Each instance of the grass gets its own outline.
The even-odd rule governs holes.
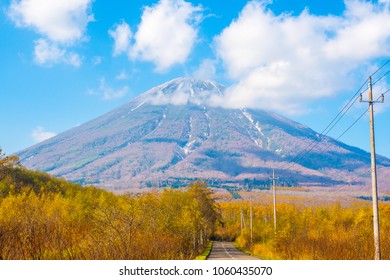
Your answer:
[[[212,242],[210,241],[208,245],[201,254],[196,257],[195,260],[206,260],[211,251],[212,247]]]
[[[267,257],[263,256],[265,255],[260,255],[255,252],[257,251],[250,251],[245,248],[240,246],[237,242],[233,242],[234,247],[248,255],[254,256],[259,258],[262,259],[273,259],[269,257]]]

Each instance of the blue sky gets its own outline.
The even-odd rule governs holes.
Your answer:
[[[1,99],[0,122],[0,145],[8,155],[101,115],[132,99],[149,88],[177,77],[188,76],[214,80],[228,87],[226,98],[216,105],[228,107],[255,107],[275,111],[321,132],[375,70],[390,58],[390,0],[367,1],[349,0],[318,1],[314,0],[298,1],[276,0],[272,1],[208,0],[191,1],[177,0],[147,1],[67,0],[8,0],[0,2],[0,95]],[[389,139],[390,101],[388,93],[384,105],[375,105],[377,153],[390,157]],[[340,141],[369,150],[368,118],[364,116]],[[329,135],[337,137],[366,110],[367,104],[357,102]],[[390,88],[388,75],[374,85],[374,94],[378,94]],[[374,81],[390,69],[390,63],[373,77]]]

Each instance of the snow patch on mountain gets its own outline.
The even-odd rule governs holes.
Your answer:
[[[141,103],[132,109],[131,108],[131,112],[132,112],[136,110],[142,106],[145,102],[141,102]]]
[[[252,139],[257,146],[262,147],[262,144],[263,142],[261,138],[266,138],[267,144],[267,149],[270,149],[271,143],[271,139],[267,136],[265,136],[259,123],[260,122],[255,122],[251,114],[244,109],[243,111],[242,109],[242,114],[247,118],[252,125],[255,130],[260,133],[261,137],[260,137],[257,139],[256,139],[251,136]],[[250,134],[249,131],[248,134]]]

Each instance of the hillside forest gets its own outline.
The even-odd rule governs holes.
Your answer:
[[[211,239],[235,241],[238,246],[264,259],[372,259],[374,255],[373,243],[371,209],[369,204],[363,203],[345,207],[336,203],[329,206],[307,206],[291,203],[278,203],[278,216],[277,231],[274,231],[272,205],[260,202],[253,201],[253,230],[251,235],[249,216],[249,204],[246,200],[230,198],[215,194],[202,182],[196,182],[185,188],[176,189],[167,188],[134,194],[127,193],[119,195],[91,186],[86,187],[53,177],[45,173],[28,170],[20,165],[17,157],[4,155],[0,150],[0,259],[33,260],[54,259],[58,260],[77,259],[83,260],[106,259],[194,259],[208,244]],[[380,204],[382,259],[390,259],[390,205],[385,202]]]

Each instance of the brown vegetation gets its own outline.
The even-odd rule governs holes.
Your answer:
[[[226,240],[235,240],[242,247],[263,258],[272,259],[303,259],[322,260],[329,259],[344,260],[373,259],[374,255],[372,220],[372,209],[365,203],[356,203],[349,207],[343,207],[337,203],[330,206],[320,206],[306,207],[283,203],[279,203],[277,207],[277,231],[274,233],[273,214],[273,205],[259,204],[253,206],[253,244],[251,244],[249,222],[249,203],[245,201],[220,202],[220,207],[224,224],[216,230],[215,237]],[[382,259],[390,259],[390,204],[380,204]],[[244,223],[241,222],[241,214],[244,218]]]
[[[1,155],[0,178],[0,259],[160,259],[193,259],[207,245],[217,219],[217,213],[214,202],[210,197],[210,191],[201,183],[195,183],[182,190],[165,189],[162,193],[156,191],[139,195],[115,195],[109,192],[92,187],[83,187],[55,178],[43,173],[30,171],[15,165],[15,158],[11,158],[12,162]]]

